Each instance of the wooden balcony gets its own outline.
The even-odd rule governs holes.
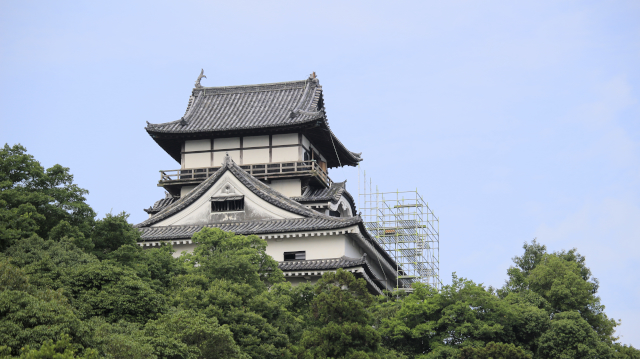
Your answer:
[[[301,177],[310,177],[320,184],[328,187],[331,186],[332,182],[328,175],[315,160],[306,161],[271,163],[240,165],[241,168],[251,175],[262,180],[266,180]],[[179,188],[185,185],[196,185],[202,182],[222,167],[210,167],[172,170],[160,170],[161,177],[158,186],[163,187],[173,194],[177,191],[179,193]]]

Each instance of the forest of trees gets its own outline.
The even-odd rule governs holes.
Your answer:
[[[439,290],[415,283],[413,293],[397,292],[375,297],[368,293],[364,281],[343,270],[325,275],[314,285],[291,286],[266,251],[266,242],[256,236],[242,236],[207,228],[194,235],[195,252],[174,258],[171,245],[142,250],[136,243],[140,235],[123,213],[98,219],[84,197],[88,192],[74,184],[68,168],[57,165],[45,170],[21,145],[5,146],[0,151],[0,358],[434,358],[640,358],[640,350],[618,343],[614,330],[618,323],[607,316],[597,294],[598,282],[576,249],[550,253],[537,241],[524,244],[524,253],[515,257],[502,288],[490,288],[453,275],[452,282]]]

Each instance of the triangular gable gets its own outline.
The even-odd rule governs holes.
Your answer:
[[[152,227],[182,225],[204,225],[216,223],[257,221],[279,219],[303,218],[303,216],[280,208],[270,203],[259,197],[237,179],[231,171],[226,171],[213,185],[196,200],[187,207],[170,217],[152,225]],[[244,202],[244,210],[231,212],[211,212],[211,201],[220,199],[227,197],[238,198],[242,197]]]
[[[275,219],[286,219],[314,217],[319,218],[329,217],[309,209],[274,190],[245,172],[227,155],[222,167],[206,180],[195,188],[184,197],[135,227],[150,227],[176,225],[203,225],[238,221],[242,222]],[[245,196],[245,210],[241,213],[220,213],[212,214],[210,210],[210,201],[212,197],[233,196]]]

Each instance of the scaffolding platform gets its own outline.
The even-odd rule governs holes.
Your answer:
[[[367,188],[365,174],[365,182],[364,191],[359,191],[359,206],[366,229],[382,247],[396,261],[398,274],[395,285],[397,289],[411,288],[411,283],[420,282],[429,285],[439,290],[442,285],[439,274],[439,220],[417,190],[413,191],[379,192],[377,187],[371,191],[371,182]]]

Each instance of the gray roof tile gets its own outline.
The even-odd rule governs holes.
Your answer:
[[[166,207],[178,200],[178,198],[172,197],[168,197],[162,199],[155,202],[153,206],[147,209],[144,209],[144,211],[150,214],[155,214],[159,212]]]
[[[279,262],[278,268],[285,271],[310,270],[328,270],[342,268],[348,268],[365,265],[366,263],[365,257],[357,258],[353,258],[344,256],[339,258],[322,259],[316,260],[307,260],[285,261]]]
[[[292,197],[295,201],[303,203],[314,202],[325,202],[330,201],[334,203],[337,203],[345,190],[346,181],[342,182],[332,183],[330,187],[308,187],[302,195],[297,197]]]
[[[202,225],[196,226],[173,226],[151,227],[140,228],[142,235],[141,239],[144,241],[157,241],[177,239],[189,239],[197,232],[205,227],[214,228],[218,228],[225,231],[243,235],[281,233],[300,231],[331,230],[344,228],[348,226],[358,224],[360,220],[359,217],[353,217],[346,221],[337,221],[326,218],[310,218],[269,220],[212,224],[206,226]]]

